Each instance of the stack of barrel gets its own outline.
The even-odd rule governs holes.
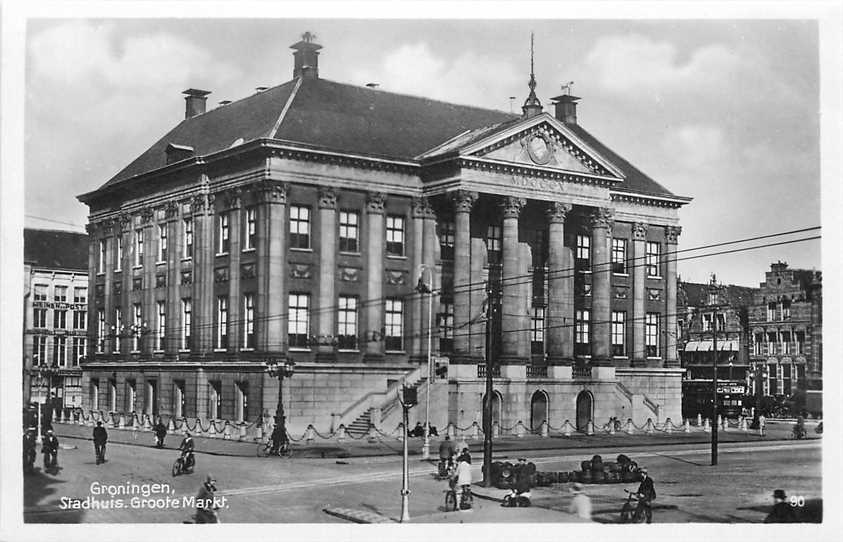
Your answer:
[[[594,455],[591,460],[585,460],[580,463],[581,470],[569,472],[562,471],[558,472],[536,472],[535,477],[535,486],[549,486],[557,483],[578,482],[591,484],[595,483],[628,483],[640,481],[637,463],[624,454],[619,454],[614,462],[604,462],[600,455]]]
[[[530,486],[533,487],[537,485],[542,485],[537,483],[538,474],[534,463],[530,462],[526,463],[523,467],[521,465],[508,462],[495,461],[492,464],[491,472],[492,482],[494,486],[500,489],[510,489],[515,487],[519,474],[519,469],[523,468],[526,469],[525,475],[530,477]]]

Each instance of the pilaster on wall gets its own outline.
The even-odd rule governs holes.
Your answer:
[[[645,341],[646,295],[646,244],[647,224],[638,222],[633,224],[632,230],[633,236],[633,283],[632,326],[633,330],[632,353],[632,366],[646,366],[647,362]]]
[[[257,330],[263,330],[257,336],[263,338],[256,343],[265,352],[285,352],[287,340],[287,294],[285,281],[287,269],[286,262],[286,241],[287,237],[286,218],[287,184],[273,181],[263,181],[261,185],[260,198],[262,202],[262,212],[266,215],[265,239],[258,238],[258,256],[263,266],[259,282],[259,306]]]
[[[193,328],[198,331],[192,334],[193,350],[200,355],[205,356],[213,350],[214,324],[213,265],[213,240],[214,236],[213,225],[215,195],[205,192],[194,197],[191,205],[194,218],[194,270],[192,294]]]
[[[677,296],[677,250],[678,238],[681,233],[681,226],[665,226],[666,252],[665,293],[666,297],[665,315],[665,328],[663,332],[665,347],[664,360],[665,367],[678,367],[679,363],[676,346],[677,342],[676,308]]]
[[[367,264],[367,302],[365,310],[366,314],[365,357],[365,361],[379,361],[383,359],[385,343],[381,340],[368,340],[374,332],[379,332],[383,327],[384,322],[383,315],[383,295],[385,240],[385,213],[386,195],[382,193],[367,193],[366,207],[368,231]]]
[[[336,259],[336,220],[337,194],[333,189],[324,187],[319,189],[319,225],[320,229],[319,250],[319,292],[316,310],[318,315],[319,335],[323,337],[330,337],[335,334],[336,326],[336,310],[334,310],[336,304],[335,283]],[[331,345],[329,341],[320,341],[317,350],[317,360],[322,361],[332,361],[335,356],[335,347]]]
[[[242,304],[240,283],[241,227],[241,220],[242,195],[239,189],[232,189],[225,194],[225,205],[228,209],[229,219],[229,295],[228,308],[229,312],[228,327],[228,352],[238,352],[242,345]]]
[[[181,317],[179,289],[180,277],[180,263],[183,248],[182,244],[181,227],[182,223],[180,210],[182,206],[171,201],[165,208],[165,215],[167,222],[168,247],[167,258],[166,296],[167,314],[165,333],[165,351],[171,355],[175,355],[181,347],[180,333]]]

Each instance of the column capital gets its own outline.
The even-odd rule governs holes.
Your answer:
[[[366,199],[366,210],[368,214],[384,214],[385,210],[386,194],[381,192],[368,192]]]
[[[609,229],[612,227],[614,220],[614,214],[612,209],[603,207],[597,207],[590,215],[590,224],[592,229],[602,228]]]
[[[648,227],[648,224],[641,222],[635,222],[632,227],[633,239],[636,240],[646,240],[646,235]]]
[[[665,236],[667,244],[678,244],[678,238],[681,233],[682,229],[680,226],[665,226]]]
[[[128,213],[122,212],[115,218],[115,222],[119,224],[119,230],[124,233],[131,231],[132,227],[132,216]]]
[[[210,214],[214,206],[216,195],[209,193],[202,193],[193,197],[191,204],[191,209],[194,214]]]
[[[288,186],[286,183],[277,181],[263,181],[257,184],[258,200],[268,204],[286,204],[288,192]]]
[[[501,208],[503,213],[503,218],[518,218],[523,208],[526,204],[526,199],[509,196],[504,198],[501,204]]]
[[[238,209],[241,205],[243,192],[240,186],[223,191],[220,193],[223,205],[226,209]]]
[[[458,190],[451,193],[450,196],[454,204],[455,213],[470,213],[471,209],[478,198],[478,193],[464,190]]]
[[[332,187],[321,187],[318,192],[318,205],[319,209],[336,210],[337,204],[337,193]]]
[[[553,202],[548,202],[548,205],[545,211],[547,219],[549,223],[560,223],[564,224],[568,214],[572,210],[572,205],[569,203],[555,201]]]
[[[433,210],[428,197],[414,197],[412,200],[412,216],[415,218],[426,218],[433,217]]]
[[[169,201],[164,207],[164,212],[165,216],[168,220],[172,220],[177,217],[179,209],[179,204],[173,201]]]
[[[145,225],[151,223],[154,216],[154,212],[151,206],[146,206],[140,211],[141,223]]]

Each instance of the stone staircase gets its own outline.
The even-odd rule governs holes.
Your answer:
[[[371,425],[379,426],[395,412],[399,413],[399,421],[401,408],[399,398],[399,393],[404,386],[415,389],[419,392],[419,398],[421,399],[420,387],[427,382],[427,377],[419,377],[413,378],[413,373],[403,380],[393,384],[385,395],[384,399],[380,403],[374,402],[371,407],[361,414],[348,425],[347,432],[351,435],[358,437],[368,432]],[[374,412],[380,412],[380,420],[373,420],[372,416]],[[386,430],[391,430],[394,428],[391,424]]]
[[[350,424],[347,428],[347,433],[352,436],[360,438],[359,437],[367,433],[368,433],[371,422],[371,410],[367,410]]]

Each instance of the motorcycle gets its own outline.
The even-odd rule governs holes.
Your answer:
[[[184,473],[192,473],[195,463],[194,455],[191,451],[186,454],[182,454],[174,463],[172,469],[172,474],[174,477]]]

